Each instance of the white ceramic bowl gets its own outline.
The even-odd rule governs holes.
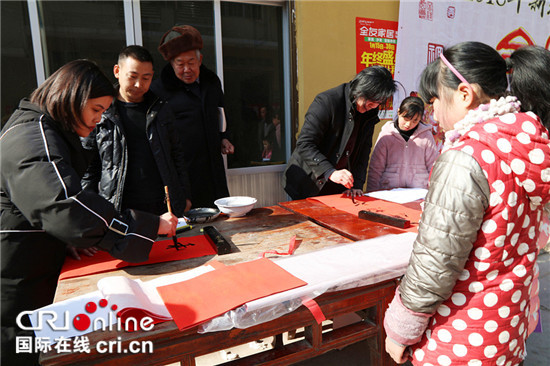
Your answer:
[[[252,197],[242,196],[234,196],[232,197],[227,197],[216,200],[214,203],[219,209],[223,213],[227,214],[231,217],[238,217],[243,216],[249,212],[254,206],[258,199]]]

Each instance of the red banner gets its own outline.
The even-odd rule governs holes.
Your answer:
[[[394,77],[398,22],[356,17],[356,57],[357,73],[369,66],[378,65],[387,68]],[[391,119],[393,112],[393,104],[391,100],[385,108],[381,108],[381,112],[380,117]]]
[[[394,75],[398,22],[356,17],[356,46],[357,58],[356,56],[357,73],[367,67],[375,65],[385,66]]]

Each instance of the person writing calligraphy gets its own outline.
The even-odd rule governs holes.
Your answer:
[[[388,70],[380,66],[370,66],[359,73],[349,82],[318,94],[309,108],[294,150],[283,176],[283,187],[292,199],[296,200],[314,196],[344,193],[353,197],[362,195],[364,186],[375,125],[380,121],[378,114],[380,105],[385,103],[396,92],[396,84]]]
[[[127,210],[119,213],[111,203],[97,194],[81,189],[81,178],[90,162],[78,138],[88,136],[100,120],[103,112],[110,106],[117,92],[95,63],[87,60],[77,60],[68,63],[55,72],[31,94],[30,99],[23,99],[2,130],[0,137],[1,188],[0,193],[1,285],[2,289],[1,316],[1,365],[35,365],[38,361],[38,353],[16,353],[16,340],[18,336],[34,337],[33,332],[19,329],[15,320],[22,311],[34,310],[52,303],[68,246],[83,248],[95,247],[107,251],[114,257],[131,262],[141,262],[147,259],[155,238],[160,234],[175,235],[177,217],[168,212],[160,216],[134,210]],[[30,327],[26,316],[22,324]]]

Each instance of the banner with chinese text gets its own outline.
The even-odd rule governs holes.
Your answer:
[[[356,17],[356,63],[357,73],[369,66],[378,65],[386,67],[393,75],[395,70],[395,61],[397,38],[397,32],[398,22]],[[391,104],[386,112],[382,111],[381,118],[391,118],[392,108]]]
[[[477,41],[492,45],[504,58],[522,45],[537,45],[550,49],[550,1],[509,0],[403,0],[400,2],[399,31],[400,36],[397,42],[396,64],[394,78],[405,86],[406,93],[394,98],[394,110],[398,107],[401,100],[417,89],[420,75],[425,66],[437,58],[444,48],[465,41]]]

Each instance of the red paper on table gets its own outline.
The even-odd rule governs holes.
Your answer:
[[[419,200],[403,204],[383,200],[367,196],[354,197],[355,205],[350,197],[344,194],[336,194],[334,195],[319,196],[307,198],[309,200],[316,200],[330,207],[358,216],[359,211],[364,210],[405,219],[410,221],[411,227],[401,230],[416,232],[422,211]]]
[[[209,272],[189,280],[170,285],[157,287],[157,289],[173,319],[180,330],[188,329],[246,303],[253,300],[291,289],[306,285],[307,283],[292,275],[270,260],[265,258],[253,260]]]
[[[194,258],[209,255],[213,255],[217,254],[216,248],[214,244],[207,236],[201,234],[196,236],[176,238],[180,246],[177,250],[174,246],[173,240],[169,239],[155,242],[149,255],[149,259],[145,262],[135,263],[126,262],[111,256],[108,252],[100,251],[91,257],[85,255],[81,255],[81,260],[77,260],[69,257],[67,257],[61,271],[59,280],[77,277],[119,269],[124,267],[150,264]]]

